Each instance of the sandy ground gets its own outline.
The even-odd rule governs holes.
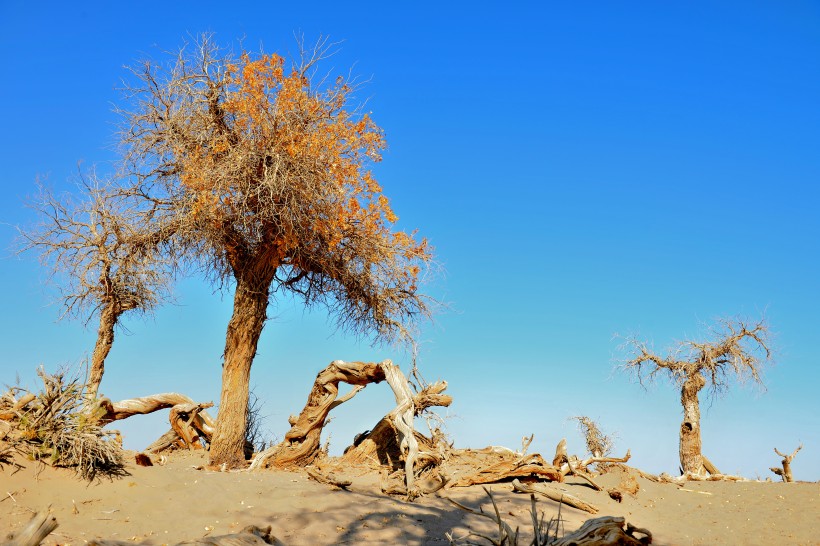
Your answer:
[[[493,523],[461,510],[442,497],[430,496],[411,503],[380,494],[377,475],[355,476],[350,491],[332,490],[299,473],[265,471],[260,473],[233,472],[223,473],[194,469],[205,461],[203,453],[182,453],[171,456],[165,466],[141,467],[131,464],[125,478],[88,483],[77,480],[69,471],[38,467],[32,463],[15,473],[7,466],[0,473],[0,538],[28,522],[33,512],[50,506],[60,526],[45,544],[81,544],[98,537],[166,545],[203,536],[233,533],[248,525],[272,526],[274,534],[287,544],[447,544],[446,532],[462,537],[471,530],[492,533]],[[683,487],[653,483],[637,477],[638,490],[635,496],[626,494],[621,504],[579,482],[561,483],[570,493],[600,507],[599,515],[624,516],[630,522],[653,532],[655,545],[820,544],[820,483],[690,482]],[[512,493],[509,483],[490,486],[509,524],[520,527],[528,543],[530,535],[529,496]],[[442,494],[471,507],[492,508],[481,487],[448,489]],[[566,531],[574,530],[591,515],[565,506],[561,510]],[[597,478],[605,488],[621,485],[632,479],[618,472]],[[537,506],[549,518],[557,515],[558,504],[543,498]]]

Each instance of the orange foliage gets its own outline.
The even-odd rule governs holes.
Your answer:
[[[208,133],[207,138],[178,152],[181,184],[190,194],[190,215],[212,222],[237,221],[237,215],[250,213],[270,218],[268,211],[252,209],[272,206],[270,201],[248,199],[248,194],[273,190],[275,203],[279,178],[291,186],[287,191],[305,195],[310,214],[301,216],[297,225],[276,225],[277,240],[272,243],[278,249],[273,258],[282,261],[305,245],[323,244],[329,253],[337,250],[352,237],[376,239],[381,242],[371,247],[410,260],[429,261],[430,253],[426,240],[416,242],[413,236],[403,232],[393,233],[389,228],[399,219],[367,166],[381,160],[381,153],[386,145],[383,133],[367,114],[353,116],[347,109],[352,89],[342,78],[321,90],[315,89],[308,77],[296,70],[285,71],[283,58],[275,54],[262,55],[255,59],[244,52],[237,62],[225,65],[223,93],[218,97],[223,127]],[[414,286],[421,268],[412,265],[402,275]],[[243,195],[246,210],[237,209],[238,193]],[[255,157],[256,167],[247,169],[248,157]],[[236,176],[237,165],[243,165],[241,176]],[[285,173],[278,178],[273,169]]]

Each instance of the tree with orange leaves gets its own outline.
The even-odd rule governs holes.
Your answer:
[[[204,269],[213,279],[235,285],[233,314],[227,328],[219,413],[210,451],[211,464],[242,464],[250,371],[272,293],[290,292],[301,298],[305,305],[324,304],[338,319],[339,325],[355,333],[375,332],[378,338],[392,340],[410,336],[415,320],[430,315],[430,302],[418,290],[418,281],[433,255],[425,240],[393,228],[397,218],[370,169],[386,146],[383,132],[369,117],[351,104],[357,84],[343,77],[329,82],[316,78],[316,65],[328,55],[327,41],[321,41],[290,64],[277,54],[223,54],[206,35],[191,53],[184,50],[168,66],[147,62],[135,71],[139,83],[127,90],[131,110],[123,110],[124,122],[121,138],[126,150],[125,165],[134,195],[151,201],[157,211],[154,218],[165,248],[179,263]]]

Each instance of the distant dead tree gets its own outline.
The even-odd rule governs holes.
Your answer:
[[[161,302],[168,299],[169,275],[156,249],[157,234],[149,231],[152,226],[150,210],[125,194],[113,183],[101,181],[93,175],[80,181],[80,198],[67,193],[57,195],[43,186],[29,204],[38,213],[39,223],[31,229],[20,229],[20,251],[38,251],[40,260],[50,273],[50,280],[58,287],[63,308],[62,317],[81,318],[87,324],[95,316],[99,317],[98,333],[92,356],[86,388],[87,401],[96,398],[103,375],[105,361],[113,345],[115,329],[124,314],[130,312],[150,312]]]
[[[211,464],[242,465],[250,372],[272,294],[295,296],[307,306],[324,305],[337,317],[339,325],[354,333],[373,333],[381,340],[409,337],[414,321],[430,314],[430,302],[417,287],[433,256],[425,240],[392,228],[397,219],[369,167],[380,160],[385,141],[382,130],[352,100],[358,83],[348,77],[330,78],[315,71],[318,64],[331,53],[325,40],[305,49],[289,64],[280,55],[243,53],[237,57],[221,51],[207,34],[167,63],[146,62],[134,71],[136,81],[126,91],[121,142],[126,151],[124,166],[137,194],[159,207],[158,223],[169,227],[176,248],[185,250],[182,260],[203,271],[220,286],[235,288],[233,314],[227,327],[219,411],[210,453]]]
[[[699,393],[707,385],[714,395],[725,391],[733,380],[745,381],[749,379],[762,386],[760,373],[762,365],[771,359],[768,337],[768,328],[763,319],[752,326],[740,320],[722,320],[713,332],[713,340],[706,342],[682,341],[664,357],[659,356],[649,350],[645,343],[632,339],[627,339],[626,348],[632,355],[625,363],[625,368],[635,373],[642,384],[660,374],[666,374],[681,390],[681,402],[683,406],[683,420],[680,430],[680,461],[684,474],[701,475],[707,470],[710,474],[718,474],[717,470],[703,454],[700,421]]]
[[[784,482],[790,483],[793,482],[793,476],[791,468],[791,464],[798,452],[802,449],[803,445],[801,443],[790,455],[785,453],[780,452],[777,448],[774,448],[775,453],[782,458],[781,464],[782,468],[773,467],[769,469],[774,473],[782,478]]]

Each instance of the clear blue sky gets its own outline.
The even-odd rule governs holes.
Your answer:
[[[819,366],[820,232],[818,189],[820,178],[820,6],[817,2],[540,3],[487,7],[474,3],[383,3],[360,7],[336,3],[94,2],[26,3],[0,2],[0,46],[4,52],[0,144],[4,197],[0,207],[0,247],[10,247],[16,225],[35,221],[23,204],[39,175],[58,188],[70,188],[78,161],[105,169],[114,158],[117,88],[127,64],[177,48],[188,36],[211,30],[222,43],[283,52],[294,48],[293,31],[345,41],[331,67],[373,79],[362,95],[388,137],[389,150],[376,172],[405,228],[416,228],[433,243],[443,271],[426,289],[452,308],[423,330],[420,364],[428,379],[447,378],[454,399],[447,425],[458,446],[520,445],[520,437],[535,432],[534,448],[550,454],[563,436],[577,453],[584,448],[568,417],[584,413],[618,436],[617,451],[633,450],[633,463],[647,470],[676,472],[680,410],[678,390],[663,382],[646,391],[616,370],[617,344],[612,334],[640,334],[662,350],[678,339],[703,333],[702,325],[719,316],[767,317],[776,334],[777,363],[764,374],[768,389],[737,388],[712,403],[703,399],[704,452],[724,471],[764,477],[779,460],[771,450],[806,446],[793,464],[798,479],[820,480]],[[116,399],[174,390],[201,400],[219,400],[220,362],[231,299],[194,277],[177,285],[178,305],[162,308],[153,320],[129,320],[109,358],[101,392]],[[406,354],[337,334],[323,311],[305,312],[288,301],[273,302],[252,375],[271,433],[283,437],[289,414],[300,411],[316,373],[332,359],[409,361]],[[0,382],[33,384],[35,366],[77,364],[91,351],[96,331],[74,322],[55,323],[59,311],[34,257],[15,258],[4,250],[0,274],[5,289],[0,293]],[[388,387],[372,386],[340,409],[330,427],[334,452],[392,408]],[[141,448],[166,430],[165,415],[124,421],[128,447]]]

